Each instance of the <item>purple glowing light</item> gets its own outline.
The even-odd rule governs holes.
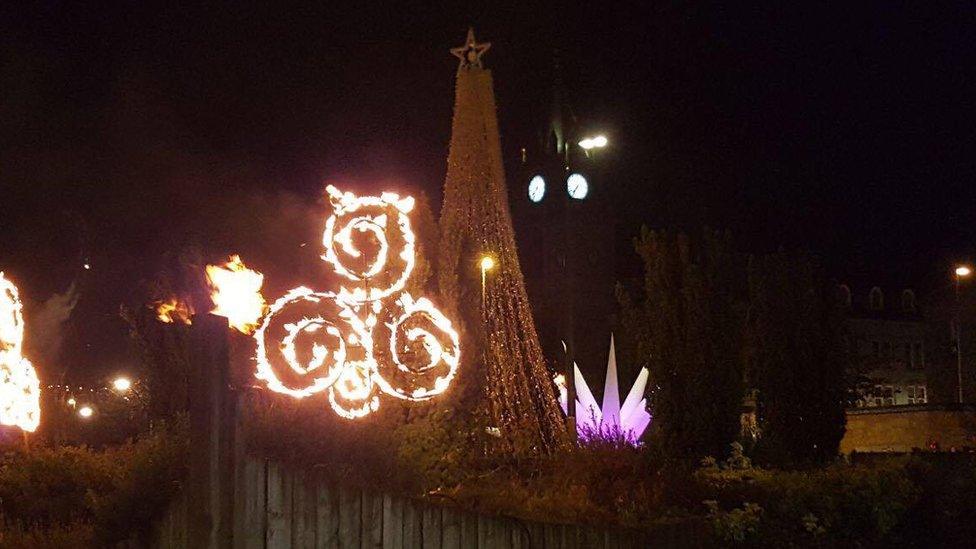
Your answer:
[[[635,382],[621,406],[619,395],[614,340],[612,334],[604,390],[603,406],[598,405],[579,369],[574,362],[574,370],[576,393],[576,421],[578,438],[583,441],[602,440],[617,440],[622,439],[629,444],[636,446],[644,432],[650,424],[652,418],[647,409],[647,402],[643,395],[647,384],[649,372],[646,368],[642,368]],[[566,385],[557,378],[560,393],[559,400],[565,414],[568,410]]]

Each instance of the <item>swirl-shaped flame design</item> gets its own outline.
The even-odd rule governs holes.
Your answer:
[[[378,197],[357,197],[328,186],[335,212],[327,221],[323,239],[325,252],[321,257],[352,285],[341,286],[337,293],[320,293],[304,287],[294,289],[274,303],[255,334],[257,342],[257,377],[267,383],[268,388],[300,399],[327,390],[331,407],[340,416],[351,419],[363,417],[379,407],[377,390],[403,400],[427,400],[445,391],[456,374],[460,358],[459,339],[450,322],[426,297],[415,300],[402,290],[414,267],[415,241],[408,216],[414,201],[387,192]]]
[[[19,298],[17,287],[0,273],[0,424],[20,427],[23,431],[34,432],[40,423],[40,384],[36,371],[31,363],[22,354],[24,331],[24,322],[22,314],[22,304]]]
[[[376,341],[389,341],[389,350],[376,350],[377,372],[377,383],[385,393],[398,398],[412,400],[427,400],[445,391],[455,375],[458,367],[460,354],[458,337],[449,320],[424,297],[415,302],[409,293],[404,293],[393,306],[383,311],[384,316],[393,317],[388,321],[379,322],[373,331]]]

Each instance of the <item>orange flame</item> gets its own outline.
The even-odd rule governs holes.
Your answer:
[[[174,297],[172,297],[165,301],[160,301],[156,303],[155,310],[157,314],[157,319],[165,323],[179,322],[187,325],[191,324],[191,318],[194,312],[192,308],[185,302]]]
[[[229,326],[245,334],[251,334],[256,329],[267,309],[267,305],[260,291],[264,278],[263,274],[247,268],[241,260],[237,254],[231,256],[225,265],[207,265],[206,273],[211,290],[211,298],[214,304],[213,313],[228,318]]]
[[[24,322],[22,312],[22,304],[19,298],[17,287],[0,272],[0,424],[16,426],[27,432],[34,432],[40,424],[40,384],[36,371],[30,362],[22,354],[24,331]]]

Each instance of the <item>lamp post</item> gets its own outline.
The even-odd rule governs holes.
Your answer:
[[[486,272],[494,268],[495,262],[493,258],[489,255],[484,255],[481,259],[479,263],[481,271],[482,301],[482,310],[484,310],[486,303]]]
[[[963,403],[962,362],[962,353],[961,304],[960,293],[961,279],[970,276],[972,272],[971,268],[964,265],[956,266],[955,273],[955,319],[957,366],[957,377],[958,403]]]

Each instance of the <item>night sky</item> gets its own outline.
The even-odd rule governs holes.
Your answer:
[[[626,236],[636,234],[640,225],[730,228],[744,252],[799,246],[819,253],[835,278],[859,284],[910,285],[922,290],[943,286],[953,261],[976,258],[976,26],[974,4],[904,7],[888,1],[858,8],[838,1],[835,6],[733,8],[726,5],[658,3],[642,8],[587,1],[585,8],[521,8],[355,9],[255,7],[151,8],[142,3],[111,7],[47,5],[0,7],[0,265],[19,284],[30,309],[75,282],[80,298],[64,328],[64,348],[48,369],[83,378],[125,367],[125,329],[117,308],[144,299],[147,285],[187,247],[196,246],[213,262],[234,251],[267,275],[270,296],[296,283],[318,264],[317,236],[327,211],[320,199],[325,181],[363,190],[395,189],[427,193],[437,205],[446,168],[456,61],[446,50],[462,43],[468,25],[493,45],[484,62],[494,73],[504,154],[516,166],[519,150],[545,130],[556,51],[574,112],[585,127],[607,133],[612,145],[603,156]],[[636,255],[621,257],[621,279],[636,273]]]

